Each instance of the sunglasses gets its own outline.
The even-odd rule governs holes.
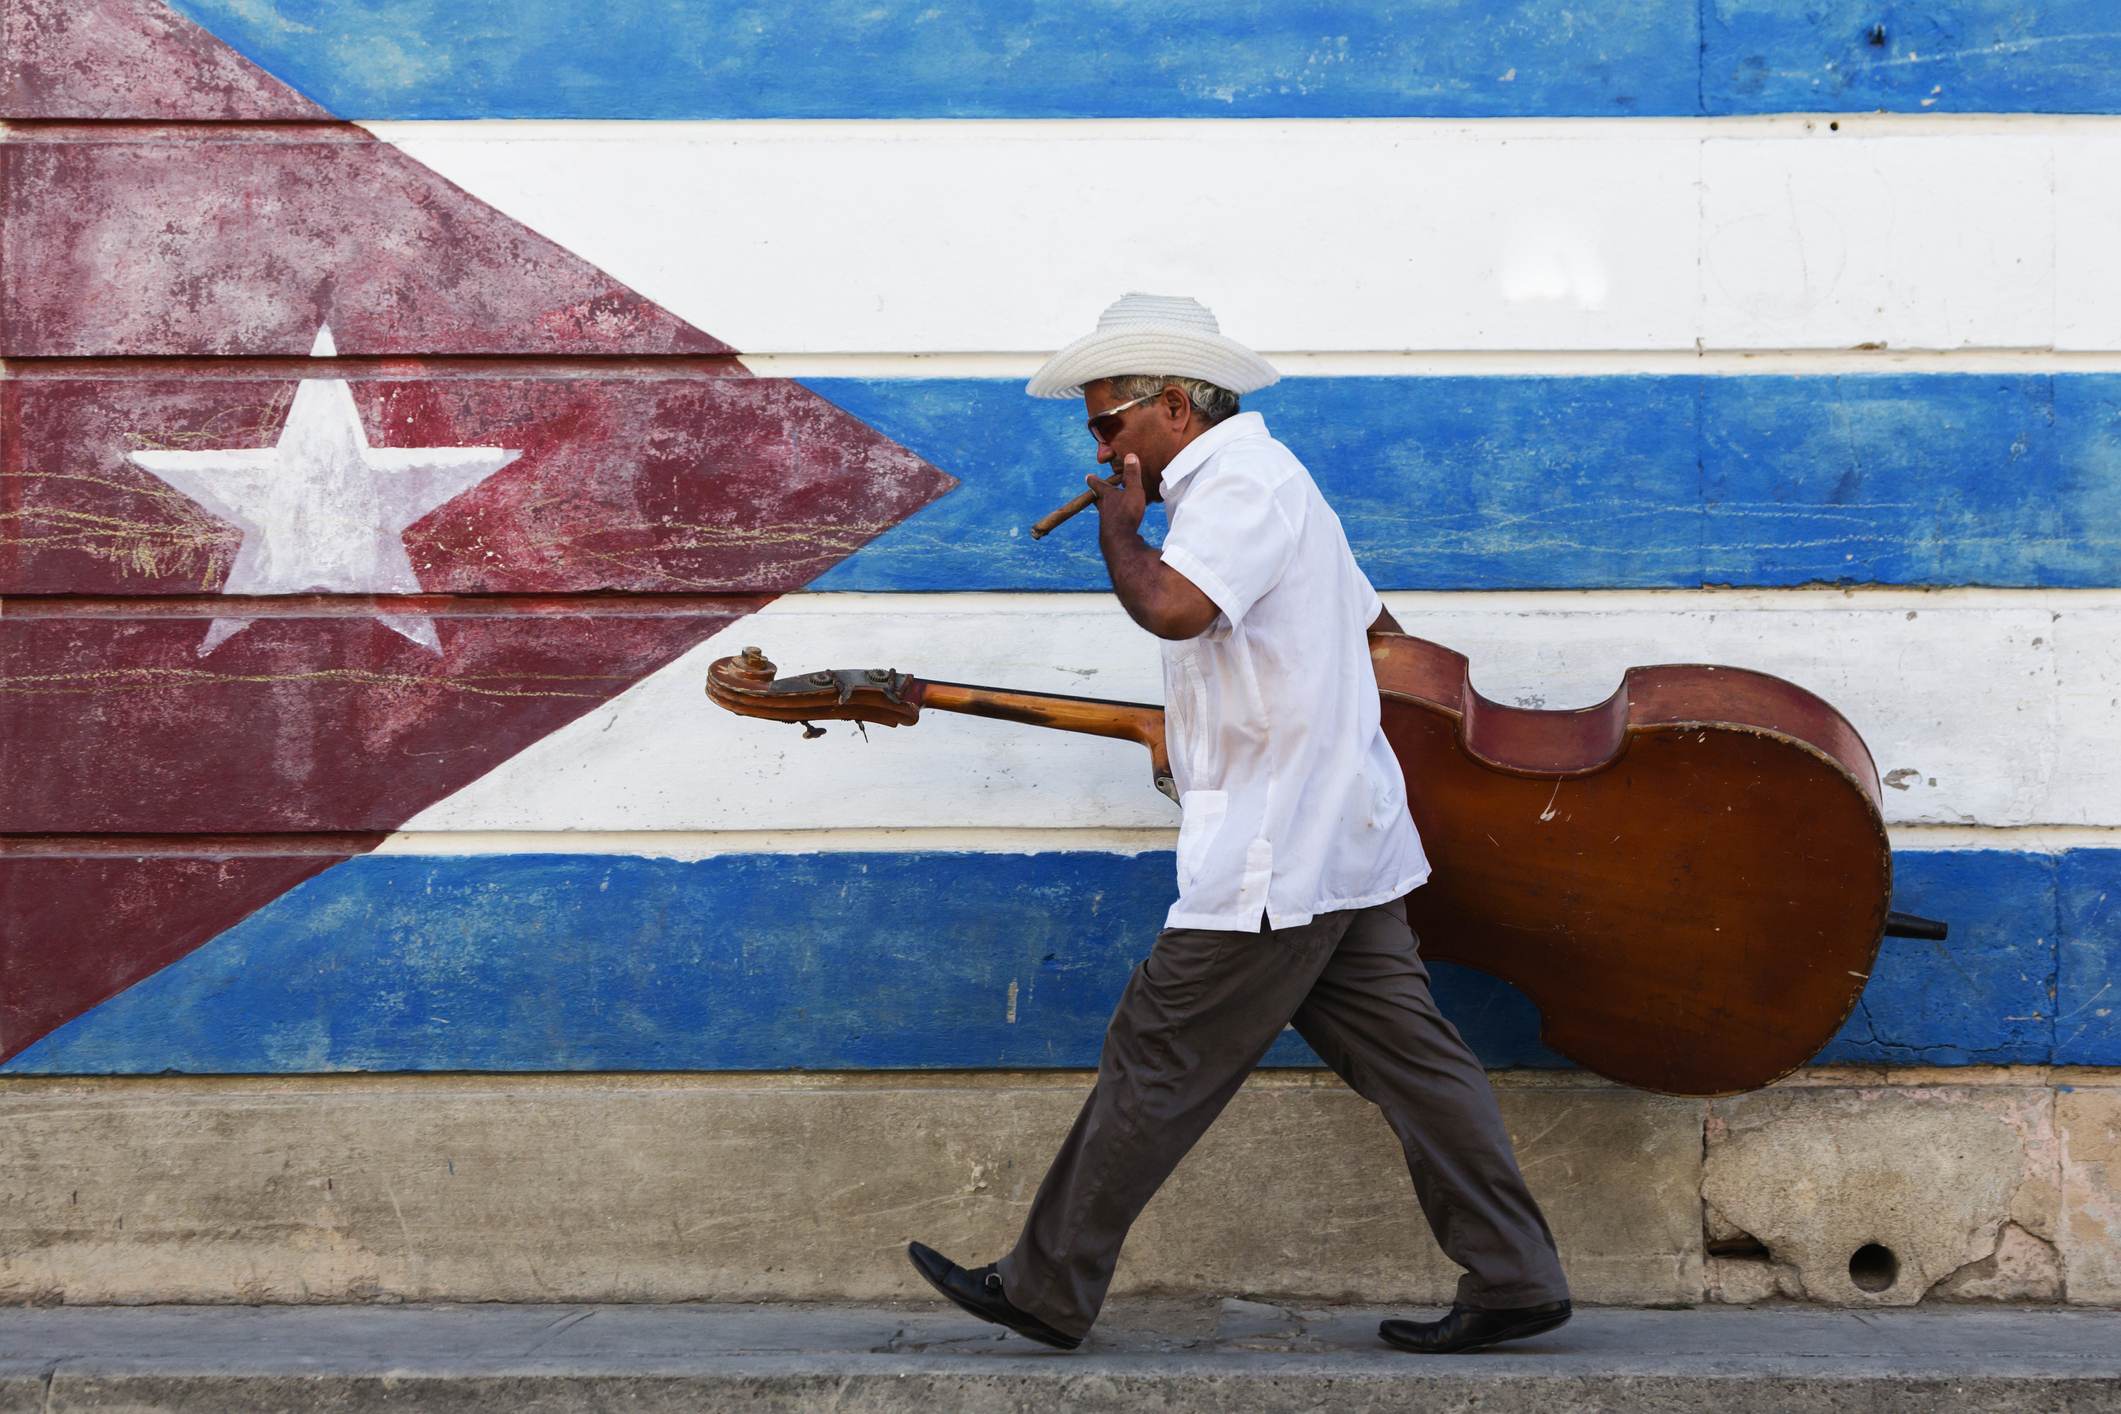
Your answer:
[[[1160,398],[1164,390],[1160,389],[1155,392],[1125,402],[1087,419],[1086,426],[1099,445],[1108,445],[1121,429],[1123,422],[1121,414],[1139,405]]]

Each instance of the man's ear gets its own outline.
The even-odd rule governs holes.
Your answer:
[[[1174,430],[1181,433],[1187,430],[1193,411],[1190,398],[1177,386],[1167,386],[1163,391],[1162,398],[1167,414],[1174,422]]]

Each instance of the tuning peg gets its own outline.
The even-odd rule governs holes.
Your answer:
[[[732,666],[731,673],[748,681],[763,685],[773,682],[777,670],[775,664],[765,657],[761,649],[755,646],[745,646]]]

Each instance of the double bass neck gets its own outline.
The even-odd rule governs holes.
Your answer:
[[[914,726],[922,710],[935,710],[1138,743],[1149,750],[1155,788],[1176,799],[1165,743],[1163,709],[1159,706],[924,679],[887,669],[828,670],[777,678],[775,666],[756,648],[746,648],[741,655],[716,661],[709,669],[707,693],[716,704],[741,715],[799,723],[815,734],[817,721],[842,720],[890,726]]]

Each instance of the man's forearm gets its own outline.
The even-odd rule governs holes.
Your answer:
[[[1146,505],[1144,484],[1137,456],[1127,455],[1121,475],[1108,482],[1093,476],[1085,478],[1097,501],[1100,519],[1099,542],[1116,593],[1133,621],[1162,639],[1190,639],[1209,629],[1220,610],[1194,583],[1163,562],[1160,554],[1143,540],[1138,531]]]
[[[1172,602],[1172,596],[1166,593],[1165,575],[1169,572],[1156,550],[1145,542],[1137,531],[1105,523],[1100,529],[1100,547],[1117,597],[1132,619],[1149,632],[1163,638],[1191,637],[1175,622],[1177,605]]]

